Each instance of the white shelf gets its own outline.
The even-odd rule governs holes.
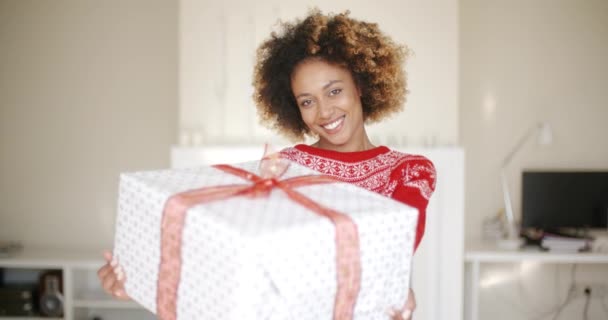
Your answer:
[[[102,250],[51,250],[39,248],[28,248],[10,257],[0,258],[0,266],[7,268],[42,268],[47,269],[55,268],[60,269],[66,267],[90,268],[94,269],[99,268],[103,263]]]
[[[465,255],[465,261],[470,262],[514,262],[529,261],[551,263],[588,263],[592,264],[601,263],[608,263],[608,253],[588,252],[570,253],[547,251],[543,251],[537,248],[533,247],[514,250],[501,249],[494,245],[488,244],[486,245],[478,245],[466,250]]]
[[[114,299],[103,292],[97,278],[96,272],[104,263],[102,256],[102,250],[50,250],[29,248],[10,257],[0,258],[0,268],[29,269],[58,269],[63,271],[64,318],[0,316],[0,320],[64,320],[89,319],[93,314],[102,315],[104,319],[154,319],[153,315],[135,302]]]
[[[74,308],[85,308],[108,309],[141,309],[142,307],[134,301],[129,301],[114,299],[103,292],[87,292],[85,293],[76,294],[73,300],[72,304]]]
[[[135,302],[127,301],[120,301],[107,299],[105,300],[74,300],[72,304],[74,308],[81,308],[112,309],[141,309],[142,307]]]

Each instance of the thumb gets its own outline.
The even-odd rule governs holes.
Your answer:
[[[113,256],[112,252],[108,250],[104,250],[103,252],[103,256],[106,261],[109,262],[111,261]]]
[[[412,319],[411,318],[412,314],[412,310],[408,309],[405,309],[402,313],[402,315],[401,313],[403,319],[406,320]]]

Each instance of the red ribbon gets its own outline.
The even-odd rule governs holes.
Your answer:
[[[263,178],[245,170],[227,165],[216,165],[212,167],[248,180],[253,184],[238,184],[209,187],[187,191],[171,196],[167,201],[163,212],[161,236],[161,256],[157,288],[157,314],[161,320],[177,320],[177,295],[181,271],[181,251],[182,233],[186,216],[188,209],[196,205],[238,196],[265,197],[275,188],[282,190],[292,200],[314,212],[330,219],[335,226],[336,257],[337,275],[337,290],[334,305],[333,320],[352,319],[356,300],[360,287],[360,280],[361,270],[359,241],[357,227],[349,216],[319,204],[295,190],[297,187],[338,182],[335,178],[321,175],[302,176],[281,180],[274,178]]]

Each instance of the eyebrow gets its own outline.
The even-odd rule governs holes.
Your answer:
[[[332,80],[330,81],[322,87],[323,90],[327,89],[329,87],[334,84],[340,82],[344,82],[341,80]],[[308,93],[303,93],[296,96],[296,99],[301,98],[299,97],[305,96],[312,95]]]

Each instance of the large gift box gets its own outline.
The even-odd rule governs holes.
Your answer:
[[[126,273],[126,292],[136,301],[163,319],[292,319],[296,320],[343,319],[389,319],[388,310],[402,308],[407,298],[418,211],[386,197],[346,183],[325,180],[314,171],[293,163],[281,177],[274,179],[261,179],[258,160],[236,165],[173,170],[127,173],[120,176],[119,203],[115,236],[114,253]]]

